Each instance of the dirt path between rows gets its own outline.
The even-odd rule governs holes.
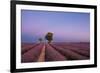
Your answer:
[[[45,45],[44,45],[40,54],[39,59],[38,57],[38,62],[45,62]]]

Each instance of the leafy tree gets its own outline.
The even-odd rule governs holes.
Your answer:
[[[53,33],[49,32],[48,32],[45,37],[46,40],[48,40],[48,44],[49,42],[50,44],[53,39]]]
[[[41,42],[40,43],[42,42],[42,38],[37,39]]]

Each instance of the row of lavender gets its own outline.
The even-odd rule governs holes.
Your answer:
[[[22,63],[31,62],[38,62],[38,59],[40,55],[44,45],[45,47],[45,53],[44,51],[45,55],[45,59],[46,63],[48,61],[63,61],[67,60],[65,61],[70,60],[85,60],[90,58],[90,52],[89,43],[53,43],[49,44],[47,43],[43,43],[35,44],[37,43],[33,43],[31,44],[24,44],[22,45],[21,54],[21,59]]]

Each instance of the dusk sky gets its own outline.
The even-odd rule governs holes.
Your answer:
[[[39,38],[43,38],[44,40],[44,38],[46,34],[46,33],[51,32],[53,33],[53,41],[56,42],[89,42],[90,40],[90,15],[89,13],[69,12],[58,12],[44,11],[28,10],[21,10],[21,36],[22,42],[37,42]]]

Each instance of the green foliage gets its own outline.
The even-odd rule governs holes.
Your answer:
[[[53,39],[53,33],[49,32],[48,32],[45,37],[46,40],[48,40],[48,44],[49,42],[50,44]]]
[[[42,38],[37,39],[41,42],[42,42]]]

